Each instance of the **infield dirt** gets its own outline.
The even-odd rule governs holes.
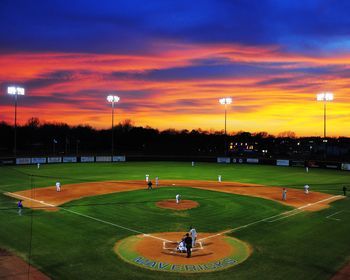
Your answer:
[[[189,187],[202,189],[221,192],[230,193],[263,198],[273,200],[283,204],[295,207],[299,207],[312,204],[302,210],[309,211],[317,211],[329,207],[330,202],[343,198],[339,196],[332,198],[332,195],[323,193],[310,191],[310,194],[305,194],[303,190],[289,188],[287,191],[287,200],[282,202],[282,187],[274,187],[252,184],[245,184],[234,182],[198,181],[199,180],[160,180],[160,187],[169,187],[173,186],[180,187]],[[110,181],[94,182],[62,185],[62,192],[56,192],[55,186],[34,189],[4,194],[23,200],[23,205],[30,208],[50,210],[58,210],[54,206],[58,206],[73,200],[76,200],[85,197],[136,190],[144,190],[148,192],[156,191],[157,187],[153,190],[147,190],[147,186],[144,181],[134,180],[132,181]],[[318,202],[327,199],[327,201],[318,203]],[[48,204],[52,206],[44,206]]]

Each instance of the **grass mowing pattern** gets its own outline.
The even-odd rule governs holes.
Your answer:
[[[332,204],[331,208],[315,213],[304,213],[273,223],[261,223],[236,232],[231,235],[249,243],[254,247],[254,253],[248,260],[232,269],[213,273],[200,275],[199,279],[327,279],[350,258],[350,244],[346,237],[350,229],[350,209],[349,200],[345,199]],[[142,190],[130,193],[121,193],[87,198],[69,203],[63,206],[78,212],[145,232],[186,231],[190,224],[195,224],[198,231],[213,232],[243,225],[291,209],[280,204],[262,199],[188,188],[188,189],[170,187],[149,192]],[[59,178],[63,184],[87,181],[143,179],[145,174],[150,174],[152,178],[159,175],[160,179],[187,179],[216,180],[218,174],[222,175],[224,180],[302,188],[307,182],[311,187],[311,191],[318,190],[333,194],[340,194],[342,184],[350,181],[350,173],[340,171],[311,169],[307,174],[303,168],[290,168],[267,166],[243,165],[226,165],[199,163],[192,168],[189,163],[161,163],[78,164],[43,165],[38,170],[35,165],[11,168],[0,167],[0,191],[14,191],[51,185]],[[135,267],[120,260],[113,252],[113,246],[116,241],[133,234],[117,228],[62,211],[55,212],[33,211],[32,259],[33,263],[54,279],[155,279],[198,279],[199,275],[183,275],[154,272]],[[18,217],[14,199],[0,195],[0,246],[16,252],[26,259],[28,251],[31,209],[24,209],[24,216]],[[200,202],[200,207],[186,211],[180,214],[169,210],[156,208],[155,201],[172,198],[180,191],[184,199],[191,199]],[[340,214],[341,221],[332,220],[325,217],[342,210]],[[31,178],[16,170],[37,175]]]

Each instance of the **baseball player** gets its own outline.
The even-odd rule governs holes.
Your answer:
[[[193,160],[192,163],[192,167],[195,166],[195,162]]]
[[[152,183],[150,179],[147,184],[148,186],[148,190],[152,190]]]
[[[61,184],[58,180],[56,183],[56,191],[59,192],[61,191]]]
[[[342,191],[343,189],[343,195],[346,196],[346,193],[347,189],[345,185],[344,184]]]
[[[180,194],[177,194],[176,197],[176,203],[179,204],[179,203],[181,199],[181,198]]]
[[[159,185],[159,177],[157,177],[159,176],[155,177],[155,182],[157,188]]]
[[[306,173],[310,172],[309,171],[309,167],[307,166],[304,168],[306,169]]]
[[[283,188],[282,193],[282,200],[285,201],[286,201],[287,193],[287,189],[285,188]]]
[[[41,168],[40,167],[40,163],[37,163],[37,169]]]
[[[218,175],[218,182],[222,182],[222,176],[220,175]]]
[[[22,211],[23,207],[22,200],[19,200],[18,204],[17,202],[18,211],[18,215],[22,216],[20,215],[22,215]]]
[[[189,235],[189,233],[186,233],[186,236],[184,240],[187,252],[187,258],[190,258],[191,256],[192,243],[192,239]]]
[[[149,181],[149,174],[146,174],[145,177],[146,182],[148,183]]]
[[[304,192],[305,194],[309,194],[309,185],[305,185],[304,188]]]
[[[197,234],[196,230],[192,225],[190,228],[190,231],[189,231],[191,235],[192,239],[192,247],[195,247],[196,240],[197,238]]]

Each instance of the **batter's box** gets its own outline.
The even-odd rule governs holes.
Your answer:
[[[173,242],[163,241],[163,249],[166,250],[176,250],[176,248],[178,244],[177,242]],[[202,242],[198,241],[197,243],[196,241],[196,246],[192,248],[192,251],[199,250],[203,250],[204,248]]]

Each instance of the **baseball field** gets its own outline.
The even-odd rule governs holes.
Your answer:
[[[82,279],[301,279],[330,279],[350,262],[350,205],[348,197],[343,196],[342,188],[345,184],[350,192],[350,172],[334,170],[312,169],[307,174],[304,168],[231,164],[197,163],[193,166],[188,162],[128,162],[120,163],[50,164],[35,166],[0,167],[0,279],[28,279],[28,275],[38,274],[35,279]],[[192,258],[186,258],[186,254],[177,252],[176,245],[191,226],[195,227],[198,233],[197,244],[192,253]],[[8,256],[16,256],[30,264],[21,269],[19,263]],[[153,190],[147,190],[145,179],[147,173],[153,183]],[[17,202],[21,199],[24,205],[22,215],[18,215]],[[282,202],[282,188],[287,188],[287,200]],[[180,194],[182,199],[179,205],[174,204],[176,194]],[[61,181],[61,192],[56,192],[55,181]],[[307,183],[310,187],[310,193],[305,195],[303,187]],[[155,176],[159,176],[159,186],[155,186]],[[348,279],[346,275],[338,275],[339,279]],[[218,175],[222,175],[222,183],[217,181]]]

